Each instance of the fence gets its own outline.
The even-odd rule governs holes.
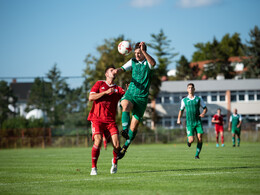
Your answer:
[[[60,130],[60,133],[58,130],[47,128],[45,129],[40,128],[36,129],[33,129],[43,133],[40,136],[39,133],[34,134],[24,134],[29,131],[21,130],[20,136],[0,136],[0,148],[22,148],[43,147],[41,148],[50,147],[92,147],[93,143],[91,134],[88,129],[72,130]],[[167,130],[163,129],[156,132],[153,131],[149,132],[138,132],[135,139],[133,144],[142,144],[165,143],[185,143],[187,138],[186,139],[186,134],[184,129]],[[256,131],[251,131],[247,130],[241,132],[241,142],[260,142],[260,134]],[[203,137],[203,142],[215,142],[215,134],[214,129],[207,129]],[[231,133],[226,131],[224,132],[225,142],[231,142]],[[120,136],[120,142],[124,143],[125,140]]]

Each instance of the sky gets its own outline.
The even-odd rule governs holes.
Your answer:
[[[7,77],[12,78],[18,78],[16,82],[24,82],[20,77],[41,77],[46,75],[55,63],[63,76],[82,76],[84,70],[86,66],[84,60],[87,54],[91,54],[98,57],[97,47],[103,44],[105,39],[112,39],[124,34],[125,40],[151,42],[151,34],[158,34],[162,29],[170,42],[170,46],[174,48],[174,52],[180,54],[173,59],[178,61],[183,54],[189,61],[196,50],[193,44],[211,41],[215,38],[220,41],[224,35],[229,34],[239,33],[243,44],[250,40],[249,33],[256,25],[260,27],[260,0],[0,0],[0,80]],[[70,80],[71,88],[81,84],[79,80],[75,81]],[[175,62],[169,66],[169,69],[175,68]],[[149,54],[153,55],[152,50],[147,49]]]

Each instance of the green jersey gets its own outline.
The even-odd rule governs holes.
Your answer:
[[[202,98],[198,97],[199,96],[194,96],[193,100],[192,98],[191,100],[188,96],[184,98],[183,98],[181,102],[181,106],[180,110],[183,111],[186,107],[186,120],[187,126],[190,126],[195,125],[199,123],[201,123],[200,114],[200,107],[204,108],[202,109],[206,108],[206,106]]]
[[[143,98],[147,98],[149,94],[149,90],[151,82],[151,79],[153,71],[152,67],[148,62],[146,59],[144,61],[140,62],[133,58],[133,59],[130,60],[124,65],[122,67],[125,71],[128,70],[132,70],[132,79],[127,91],[128,93],[132,95],[132,97]]]
[[[236,130],[240,131],[241,127],[241,125],[238,129],[237,126],[238,125],[241,120],[242,122],[242,118],[241,115],[238,114],[234,115],[236,114],[232,114],[230,117],[230,121],[232,124],[232,131],[236,131]]]

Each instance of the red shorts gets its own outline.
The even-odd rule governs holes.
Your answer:
[[[101,134],[102,136],[104,135],[108,143],[110,140],[111,136],[115,134],[119,134],[118,128],[115,122],[109,123],[105,123],[94,121],[92,121],[91,124],[92,124],[91,129],[92,127],[92,139],[94,142],[94,136],[97,134]]]
[[[215,133],[217,134],[224,131],[223,128],[223,126],[215,126]]]

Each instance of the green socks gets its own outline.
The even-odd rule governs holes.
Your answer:
[[[126,139],[125,146],[128,147],[134,139],[137,133],[137,130],[133,132],[130,128],[128,134],[129,135],[129,139],[127,141]]]
[[[199,156],[200,153],[202,148],[203,143],[201,142],[202,143],[198,142],[197,145],[196,156]]]
[[[128,112],[122,112],[122,116],[121,120],[122,122],[122,126],[123,130],[128,130],[130,123],[130,113]]]
[[[234,146],[235,144],[235,137],[232,137],[232,140]]]

